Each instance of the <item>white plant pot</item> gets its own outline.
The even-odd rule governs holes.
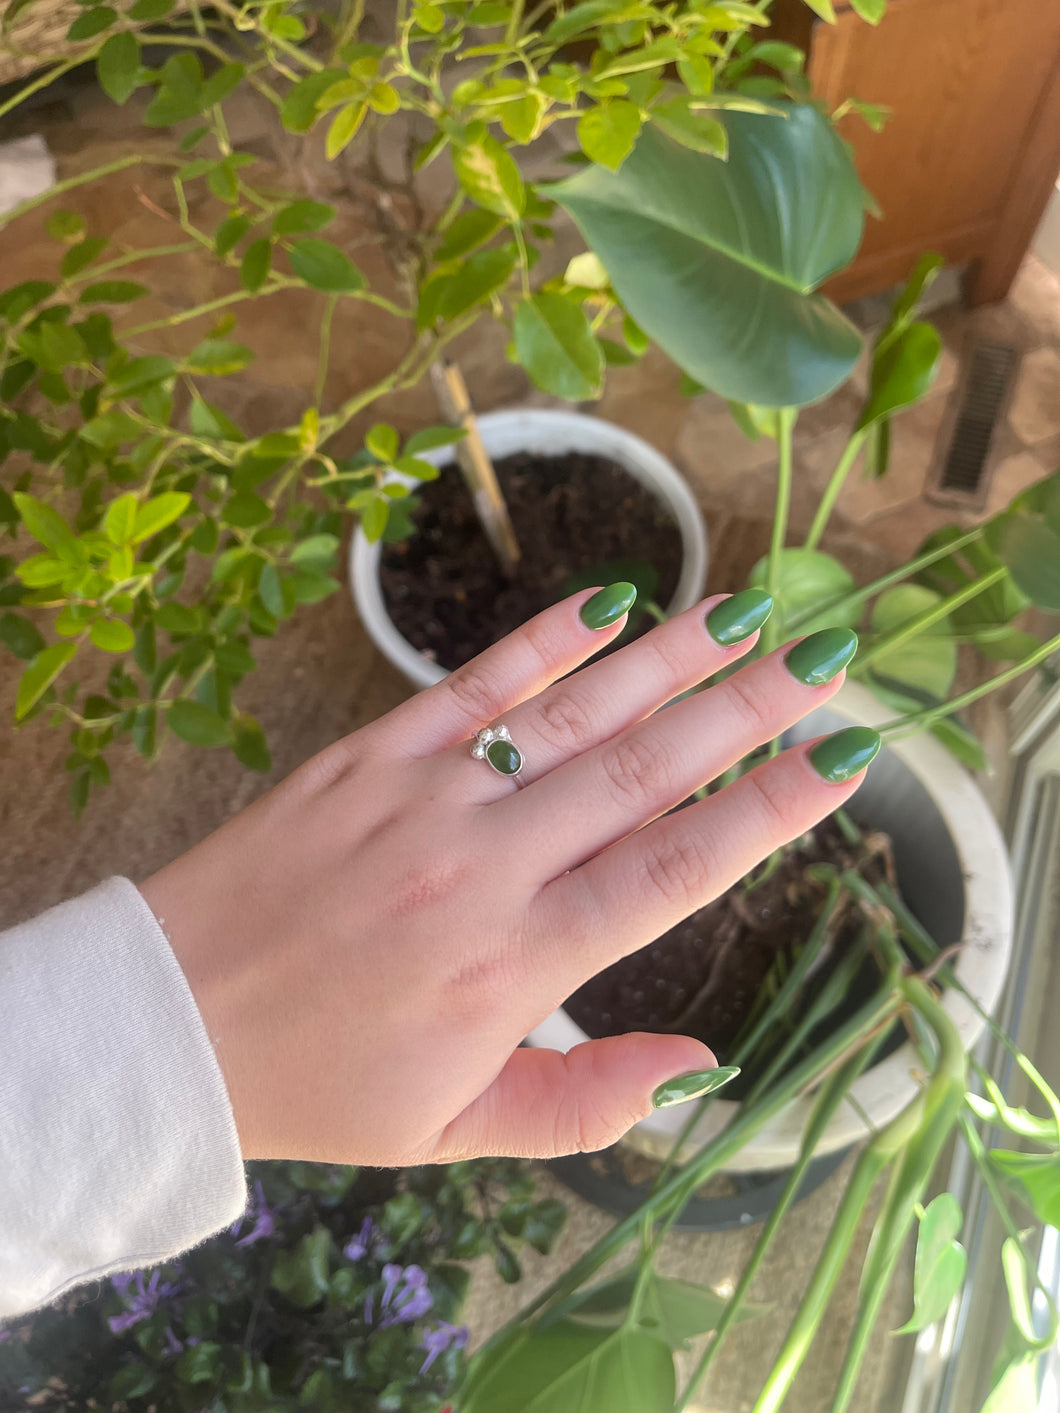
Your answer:
[[[479,430],[487,452],[495,461],[520,451],[555,457],[570,452],[599,455],[617,463],[655,494],[670,511],[679,528],[683,552],[678,583],[673,598],[665,608],[669,614],[679,613],[695,604],[704,594],[708,559],[706,531],[702,514],[686,482],[666,458],[638,436],[598,418],[561,410],[517,409],[486,414],[479,419]],[[354,601],[369,636],[385,657],[418,688],[427,687],[449,675],[446,669],[424,656],[397,631],[390,618],[383,597],[379,574],[381,543],[371,544],[358,527],[352,539],[350,551],[350,581]],[[453,459],[453,449],[448,447],[422,453],[423,458],[440,467]],[[404,478],[411,489],[419,484],[410,478]]]
[[[925,734],[886,746],[846,809],[858,823],[892,835],[898,880],[906,902],[939,946],[963,943],[953,965],[960,980],[988,1013],[994,1009],[1003,985],[1012,941],[1012,887],[1007,853],[994,816],[970,775],[932,736]],[[909,1041],[854,1082],[850,1098],[835,1114],[816,1151],[819,1156],[845,1148],[870,1134],[862,1112],[876,1128],[893,1118],[915,1095],[922,1066]],[[791,1105],[758,1133],[727,1167],[732,1173],[788,1169],[796,1160],[815,1097],[809,1094]],[[826,708],[812,714],[785,738],[788,745],[853,723],[880,726],[891,715],[865,687],[848,683]],[[626,1141],[652,1158],[665,1158],[688,1116],[682,1105],[654,1113],[633,1128]],[[528,1036],[529,1044],[566,1051],[588,1038],[561,1008]],[[948,989],[942,1001],[969,1050],[984,1028],[979,1015],[961,994]],[[738,1104],[720,1099],[710,1104],[683,1153],[688,1155],[730,1123]]]

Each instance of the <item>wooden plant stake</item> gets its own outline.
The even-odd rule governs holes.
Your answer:
[[[442,414],[452,425],[464,427],[466,435],[455,447],[457,460],[472,497],[474,508],[505,575],[514,578],[521,553],[492,462],[482,442],[464,378],[458,366],[442,357],[431,366],[431,376]]]

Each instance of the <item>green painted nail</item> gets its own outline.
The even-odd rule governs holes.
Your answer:
[[[726,647],[742,642],[761,627],[771,614],[774,604],[773,598],[762,589],[749,589],[734,595],[715,606],[706,617],[706,628],[719,645]]]
[[[857,726],[844,729],[818,742],[809,752],[809,759],[815,770],[829,783],[843,783],[863,770],[877,754],[882,743],[879,733],[871,728]]]
[[[807,685],[822,685],[832,680],[854,657],[858,646],[858,635],[849,629],[832,628],[820,631],[810,635],[792,648],[785,657],[785,663],[792,675],[800,682]]]
[[[655,1109],[673,1106],[693,1099],[700,1098],[722,1087],[740,1073],[740,1066],[725,1066],[680,1075],[658,1087],[651,1098]]]
[[[599,630],[608,626],[624,615],[633,605],[637,596],[637,590],[632,583],[620,581],[600,590],[595,594],[581,607],[580,613],[582,620],[590,629]]]

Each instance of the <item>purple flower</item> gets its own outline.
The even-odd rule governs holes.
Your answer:
[[[468,1344],[469,1332],[466,1327],[452,1325],[442,1320],[435,1326],[424,1330],[421,1341],[421,1346],[428,1354],[420,1368],[421,1375],[427,1371],[436,1359],[450,1347],[463,1348]]]
[[[253,1195],[248,1206],[248,1211],[229,1228],[230,1234],[234,1235],[238,1233],[247,1217],[252,1214],[254,1219],[253,1225],[248,1233],[235,1243],[237,1247],[249,1246],[259,1240],[273,1235],[275,1231],[275,1211],[267,1205],[261,1182],[255,1181]]]
[[[152,1273],[149,1283],[145,1286],[142,1272],[136,1273],[135,1277],[123,1275],[111,1278],[111,1284],[126,1303],[128,1308],[120,1315],[108,1318],[108,1323],[112,1333],[121,1333],[151,1316],[160,1305],[179,1291],[179,1283],[161,1282],[160,1273],[157,1269]],[[130,1297],[130,1290],[135,1281],[136,1288]]]
[[[10,1330],[4,1329],[0,1329],[0,1345],[12,1338]]]
[[[355,1261],[361,1259],[370,1252],[373,1246],[377,1229],[370,1216],[365,1216],[359,1234],[350,1241],[343,1249],[343,1254],[349,1259]]]
[[[398,1323],[411,1323],[429,1312],[433,1304],[426,1274],[420,1267],[413,1265],[403,1268],[395,1263],[389,1263],[383,1267],[384,1288],[380,1306],[380,1328],[387,1328]],[[373,1323],[374,1303],[371,1291],[365,1298],[365,1319],[368,1324]]]

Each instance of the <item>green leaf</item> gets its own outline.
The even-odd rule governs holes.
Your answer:
[[[869,394],[857,424],[858,429],[865,428],[897,411],[920,400],[930,388],[937,374],[942,348],[941,336],[933,325],[925,322],[914,322],[892,340],[876,350],[871,370]]]
[[[265,523],[272,518],[273,511],[264,499],[250,492],[242,491],[232,496],[226,503],[223,512],[223,522],[238,528],[252,528]]]
[[[229,744],[232,739],[232,726],[217,712],[199,702],[178,699],[168,709],[167,716],[168,724],[177,736],[191,744],[201,746],[220,746]]]
[[[811,619],[799,623],[798,632],[808,634],[827,627],[853,627],[861,616],[858,606],[836,614],[827,605],[846,596],[856,586],[853,577],[837,560],[823,552],[798,548],[782,550],[779,562],[777,605],[775,612],[780,618],[779,633],[781,639],[788,635],[787,624],[798,615],[817,608]],[[753,569],[749,578],[749,587],[765,587],[769,559],[764,557]]]
[[[810,105],[790,105],[780,117],[723,110],[730,154],[724,163],[678,145],[649,123],[617,175],[594,165],[544,190],[569,212],[609,272],[614,289],[631,317],[694,379],[729,399],[769,406],[796,406],[824,397],[850,373],[862,347],[859,334],[834,305],[811,291],[851,260],[861,239],[863,213],[860,183],[851,159],[826,118]]]
[[[519,1330],[486,1357],[475,1361],[461,1403],[461,1413],[585,1413],[586,1409],[610,1413],[670,1413],[676,1393],[672,1355],[665,1344],[639,1330],[623,1327],[617,1330],[598,1329],[568,1319],[532,1331]]]
[[[113,545],[122,546],[131,541],[134,532],[138,503],[137,497],[132,493],[127,493],[120,496],[108,505],[104,521],[105,532]]]
[[[77,42],[95,37],[111,26],[118,18],[117,12],[110,6],[99,4],[81,15],[70,25],[66,33],[67,41]]]
[[[250,714],[240,714],[235,718],[233,750],[238,760],[249,769],[264,773],[271,769],[272,762],[263,729],[258,721]]]
[[[284,99],[280,112],[281,122],[290,133],[304,134],[310,130],[320,115],[317,105],[318,101],[333,84],[348,77],[347,72],[339,68],[329,68],[302,79],[291,88]]]
[[[340,544],[339,538],[331,534],[323,533],[311,536],[301,541],[292,548],[289,556],[290,564],[309,570],[325,571],[333,566]]]
[[[520,144],[528,144],[537,136],[541,119],[548,101],[542,93],[532,91],[527,93],[522,97],[502,105],[499,114],[501,125],[508,136]]]
[[[275,564],[269,563],[262,569],[258,584],[258,592],[264,605],[276,618],[281,619],[287,616],[287,608],[278,571]]]
[[[488,133],[479,142],[452,149],[452,157],[455,174],[462,188],[476,205],[514,221],[523,211],[526,201],[526,191],[516,163],[506,149]]]
[[[377,496],[362,509],[360,517],[361,528],[369,542],[374,542],[380,539],[386,527],[389,514],[389,505],[385,497]]]
[[[934,282],[944,265],[944,258],[935,252],[927,252],[920,255],[905,286],[895,301],[889,320],[876,339],[876,349],[881,348],[905,330],[910,324],[917,305],[925,292]]]
[[[193,395],[188,415],[190,429],[197,436],[202,438],[240,442],[244,440],[242,432],[219,408],[197,395]]]
[[[135,90],[138,84],[140,61],[140,47],[136,36],[130,31],[124,31],[109,37],[97,57],[97,75],[100,85],[110,98],[119,105],[123,105]]]
[[[582,150],[591,161],[599,163],[613,171],[617,171],[632,151],[642,125],[640,110],[635,103],[620,99],[598,105],[583,114],[577,123],[577,137]]]
[[[514,338],[517,357],[537,386],[546,392],[574,401],[592,398],[599,394],[603,370],[603,356],[580,305],[557,294],[543,293],[523,302],[517,307],[514,323]]]
[[[34,555],[21,562],[15,569],[16,576],[29,587],[34,588],[60,583],[70,572],[71,566],[69,562],[61,560],[51,555]]]
[[[205,1341],[185,1350],[174,1365],[174,1371],[178,1379],[190,1383],[216,1382],[221,1373],[223,1362],[223,1352],[221,1344]]]
[[[254,356],[250,349],[238,344],[219,339],[208,339],[201,343],[188,355],[187,366],[193,372],[210,375],[222,375],[239,371],[247,366],[252,360]]]
[[[115,304],[128,303],[144,297],[150,292],[146,287],[133,281],[115,280],[106,280],[89,285],[82,290],[79,297],[81,303],[110,303]]]
[[[313,288],[331,293],[350,293],[364,288],[365,281],[363,276],[346,254],[331,243],[320,238],[308,237],[299,241],[292,246],[289,253],[290,262],[295,274]]]
[[[399,438],[396,429],[386,423],[378,423],[371,427],[365,438],[365,444],[369,452],[379,461],[386,464],[391,464],[397,455],[399,446]]]
[[[185,493],[166,492],[152,498],[137,509],[131,541],[135,545],[149,538],[175,521],[184,513],[191,501],[191,496]]]
[[[1030,1154],[1006,1150],[992,1150],[989,1155],[990,1162],[1017,1190],[1022,1201],[1043,1224],[1060,1227],[1060,1153]]]
[[[1018,588],[1038,607],[1053,612],[1060,612],[1060,534],[1044,520],[1026,514],[1008,513],[988,523],[986,533],[988,545],[1007,567]]]
[[[69,210],[61,210],[52,214],[46,221],[46,230],[51,238],[66,243],[71,243],[80,240],[85,233],[86,225],[84,218],[79,214]]]
[[[425,451],[456,444],[467,436],[465,428],[438,426],[420,430],[412,435],[405,444],[405,455],[416,456]]]
[[[98,648],[106,652],[122,653],[128,651],[133,645],[135,636],[130,626],[122,620],[98,618],[93,623],[89,634],[91,642]]]
[[[248,217],[244,215],[237,215],[228,218],[217,227],[215,234],[215,249],[218,255],[223,258],[229,254],[250,229],[251,223]]]
[[[36,655],[21,676],[18,688],[15,712],[16,720],[21,720],[32,708],[76,653],[77,645],[71,642],[57,643],[45,648]]]
[[[60,270],[63,279],[71,279],[92,263],[106,247],[108,243],[105,237],[90,237],[82,240],[67,250],[61,262]]]
[[[646,1331],[675,1350],[687,1348],[689,1339],[715,1329],[728,1301],[709,1289],[683,1280],[665,1278],[652,1271],[643,1290],[639,1322]],[[575,1297],[563,1309],[563,1314],[583,1323],[616,1328],[626,1321],[638,1275],[638,1266],[634,1264],[625,1268],[613,1277]],[[761,1307],[746,1306],[740,1314],[743,1320],[754,1318]]]
[[[446,230],[443,241],[437,252],[437,260],[443,262],[463,256],[488,240],[501,228],[502,220],[496,213],[480,208],[476,208],[461,213]]]
[[[200,108],[204,109],[219,104],[238,87],[246,72],[244,65],[238,62],[230,62],[217,69],[204,84],[201,91]]]
[[[458,271],[448,280],[438,303],[437,317],[448,320],[453,320],[506,284],[515,266],[516,253],[513,247],[477,251],[465,260]]]
[[[945,619],[929,627],[890,651],[885,651],[872,661],[872,671],[884,678],[940,701],[946,697],[952,685],[957,666],[957,645],[952,638],[950,624]],[[889,634],[921,613],[929,611],[942,601],[942,595],[920,585],[907,583],[892,588],[878,597],[872,610],[871,621],[873,631],[881,635]]]
[[[335,208],[329,204],[307,199],[302,199],[293,202],[281,209],[276,215],[273,222],[274,233],[278,235],[288,235],[312,232],[325,227],[334,218]]]
[[[434,464],[420,458],[412,456],[402,456],[395,461],[395,466],[397,470],[422,482],[432,481],[438,478],[440,471]]]
[[[297,1306],[307,1308],[318,1303],[328,1291],[330,1234],[326,1227],[319,1225],[305,1236],[294,1249],[278,1252],[272,1270],[270,1285]]]
[[[78,562],[80,555],[78,543],[72,531],[63,518],[54,508],[26,493],[16,491],[12,497],[21,517],[22,521],[30,535],[60,558],[67,561]]]
[[[861,18],[870,24],[877,25],[884,16],[887,6],[887,0],[851,0],[851,7]]]
[[[914,1270],[914,1312],[909,1321],[894,1333],[900,1334],[911,1333],[925,1328],[943,1317],[963,1285],[967,1269],[967,1252],[956,1239],[963,1224],[963,1216],[957,1199],[951,1193],[942,1193],[929,1204],[920,1220]]]
[[[240,270],[241,284],[250,292],[257,292],[262,286],[269,272],[272,254],[272,247],[269,239],[263,237],[254,241],[247,247],[242,260]]]
[[[728,150],[728,135],[724,124],[717,118],[708,113],[696,111],[690,106],[691,99],[683,97],[661,103],[651,110],[650,119],[666,134],[684,147],[724,159]]]
[[[1036,1372],[1038,1361],[1036,1354],[1028,1353],[1019,1356],[1006,1368],[981,1409],[981,1413],[1030,1413],[1039,1406]]]
[[[45,640],[35,625],[27,619],[11,612],[6,612],[0,616],[0,641],[19,659],[29,661],[45,648]]]
[[[109,1395],[112,1401],[124,1401],[149,1392],[157,1384],[157,1370],[140,1361],[123,1366],[112,1378],[109,1387]]]
[[[325,150],[328,160],[332,160],[343,151],[356,134],[363,121],[366,111],[366,105],[362,102],[355,102],[341,109],[331,122],[325,142]]]
[[[130,18],[140,21],[153,21],[163,18],[169,14],[174,7],[175,0],[136,0],[128,12]]]
[[[836,21],[833,0],[804,0],[805,4],[822,19],[833,25]]]

